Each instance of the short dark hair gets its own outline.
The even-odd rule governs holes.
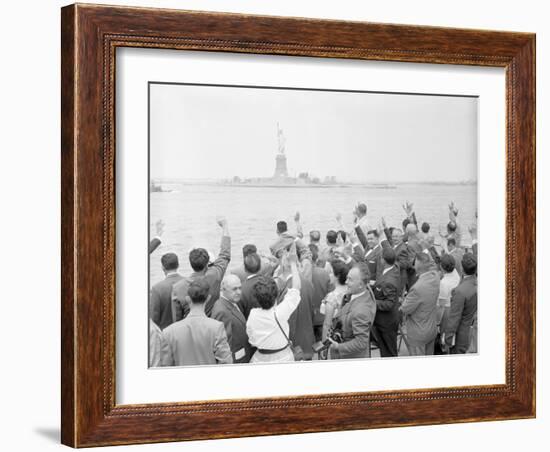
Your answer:
[[[455,268],[455,260],[451,255],[447,254],[446,254],[441,257],[441,259],[440,264],[442,269],[447,273],[451,273]]]
[[[455,247],[456,247],[456,240],[454,238],[449,238],[447,241],[447,245],[450,246],[448,245]]]
[[[178,258],[176,254],[172,252],[164,254],[161,258],[161,263],[164,270],[174,270],[178,268],[179,267],[179,263]]]
[[[341,230],[339,230],[338,233],[345,242],[347,235],[347,233],[345,231]]]
[[[477,269],[477,260],[475,256],[471,253],[465,253],[462,259],[462,266],[465,274],[468,275],[472,275],[476,273]]]
[[[382,256],[385,262],[389,265],[394,265],[394,264],[396,260],[396,254],[393,248],[385,248],[382,253]]]
[[[255,298],[263,309],[270,309],[274,304],[278,294],[278,288],[276,283],[274,279],[268,276],[260,276],[253,286],[253,294]]]
[[[377,230],[376,229],[372,229],[367,232],[367,235],[371,234],[378,238],[379,238],[379,234]]]
[[[203,248],[194,248],[189,254],[189,261],[191,266],[194,271],[199,272],[203,270],[208,264],[209,260],[209,256],[207,251]]]
[[[279,233],[283,233],[287,231],[288,230],[287,225],[288,224],[284,221],[281,221],[277,222],[277,232]]]
[[[337,238],[337,232],[333,230],[329,230],[326,235],[326,239],[329,244],[336,244]]]
[[[423,222],[421,226],[421,229],[423,233],[428,233],[430,229],[430,227],[429,223],[425,222]]]
[[[310,240],[315,241],[319,241],[321,237],[320,231],[316,230],[313,230],[309,232]]]
[[[252,253],[247,255],[246,255],[243,260],[244,267],[247,272],[254,274],[258,273],[261,267],[261,260],[258,254],[256,253]]]
[[[245,244],[242,249],[243,257],[245,257],[250,254],[257,253],[257,247],[253,244]]]
[[[456,222],[452,221],[448,221],[450,222],[447,225],[447,230],[450,232],[455,232],[457,228],[457,226]]]
[[[363,283],[367,288],[369,286],[370,276],[370,272],[369,268],[367,264],[363,262],[358,262],[360,263],[355,264],[353,268],[358,268],[360,272],[360,276]]]
[[[205,302],[208,296],[210,288],[209,284],[206,278],[202,277],[194,280],[190,283],[187,292],[187,294],[193,303],[200,304]]]
[[[367,212],[367,208],[366,204],[362,203],[359,203],[357,206],[357,212],[362,214],[366,214]]]
[[[337,280],[338,280],[339,284],[344,285],[346,281],[350,268],[351,267],[340,259],[335,259],[330,262],[333,273]]]
[[[310,243],[309,245],[309,249],[310,249],[312,256],[312,260],[314,264],[318,259],[319,254],[318,250],[318,246]]]

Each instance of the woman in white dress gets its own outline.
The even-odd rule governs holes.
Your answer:
[[[322,335],[322,341],[326,340],[334,318],[335,318],[341,306],[343,297],[347,292],[346,279],[351,266],[340,260],[331,260],[328,266],[329,268],[329,278],[335,289],[327,294],[321,303],[320,312],[325,315],[324,319]]]
[[[251,309],[246,325],[246,329],[250,344],[257,348],[250,362],[254,363],[279,362],[289,362],[295,360],[288,340],[289,330],[288,320],[300,302],[300,292],[301,284],[297,264],[297,257],[294,244],[288,253],[284,254],[283,259],[287,259],[292,273],[292,286],[286,293],[283,300],[277,304],[278,288],[274,279],[268,276],[260,276],[254,285],[253,291],[257,300],[261,307]]]

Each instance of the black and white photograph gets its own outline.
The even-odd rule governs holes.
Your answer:
[[[276,86],[217,85],[150,81],[148,85],[148,137],[149,199],[149,243],[143,245],[149,255],[149,367],[200,366],[214,364],[251,364],[415,357],[442,359],[441,355],[478,354],[477,288],[478,284],[478,96],[415,93],[311,89]]]

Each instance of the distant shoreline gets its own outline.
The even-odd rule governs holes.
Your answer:
[[[285,184],[267,183],[263,184],[257,183],[224,183],[217,181],[206,181],[202,180],[192,181],[188,180],[184,181],[166,180],[155,179],[157,184],[171,186],[175,185],[188,186],[206,186],[254,188],[359,188],[382,189],[395,189],[400,187],[413,186],[476,186],[478,182],[408,182],[386,183],[353,183],[317,184]]]

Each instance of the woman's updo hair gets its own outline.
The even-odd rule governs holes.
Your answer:
[[[277,285],[275,281],[272,277],[266,276],[259,276],[253,287],[253,293],[260,306],[264,309],[268,310],[273,306],[278,295],[278,289]]]
[[[343,261],[338,259],[333,259],[335,260],[330,261],[334,275],[340,284],[343,285],[345,284],[349,271],[351,267]]]

